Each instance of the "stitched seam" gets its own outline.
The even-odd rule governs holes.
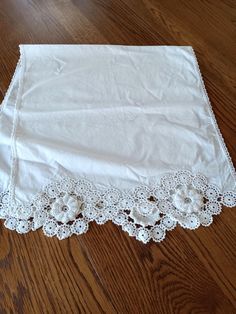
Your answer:
[[[23,86],[23,81],[25,65],[25,61],[23,49],[23,46],[19,46],[20,52],[20,57],[19,61],[21,66],[20,69],[19,80],[19,84],[16,101],[14,110],[13,125],[11,137],[11,167],[9,185],[9,198],[12,203],[15,204],[15,180],[16,176],[17,160],[16,139],[16,134],[19,117],[19,108],[22,94]]]

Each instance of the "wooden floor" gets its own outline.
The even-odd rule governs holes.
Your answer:
[[[121,313],[141,314],[146,313],[191,313],[195,314],[212,313],[229,314],[236,313],[235,289],[236,283],[236,209],[226,209],[209,228],[200,228],[196,231],[187,231],[179,228],[169,233],[165,241],[160,244],[152,243],[145,245],[128,236],[117,227],[109,223],[103,226],[92,225],[88,234],[62,241],[44,237],[40,231],[24,235],[20,235],[6,230],[1,222],[0,233],[0,313]],[[2,99],[6,91],[19,55],[18,44],[23,43],[88,43],[150,45],[192,45],[196,52],[216,117],[232,157],[236,162],[236,95],[235,86],[236,60],[235,56],[236,20],[236,5],[235,0],[76,0],[0,0],[0,90]]]

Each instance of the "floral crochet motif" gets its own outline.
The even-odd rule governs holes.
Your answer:
[[[61,198],[60,196],[52,205],[52,209],[49,213],[58,221],[64,223],[74,220],[80,211],[82,203],[75,198],[71,196],[68,193]]]
[[[198,212],[202,207],[204,203],[203,202],[203,196],[195,189],[191,189],[185,186],[178,189],[176,189],[176,191],[173,196],[173,204],[180,212],[184,212],[188,214],[190,214],[193,212]]]
[[[148,201],[145,202],[141,202],[137,204],[137,206],[132,208],[130,212],[130,216],[134,221],[134,223],[139,224],[143,226],[154,225],[156,221],[158,221],[160,218],[160,213],[158,208],[156,204]]]
[[[151,240],[159,242],[164,239],[167,231],[174,229],[177,224],[188,229],[197,229],[200,225],[209,226],[213,220],[213,216],[220,213],[223,205],[230,207],[236,206],[236,193],[232,191],[221,192],[215,185],[209,184],[206,177],[200,174],[194,174],[185,170],[165,175],[154,186],[139,186],[134,189],[122,191],[113,187],[99,188],[84,178],[73,179],[68,177],[59,179],[49,184],[27,204],[18,204],[14,205],[10,202],[9,195],[7,191],[0,194],[0,217],[5,219],[5,226],[20,233],[26,233],[32,230],[42,228],[45,235],[50,237],[55,236],[62,240],[74,234],[79,235],[87,232],[90,223],[94,221],[98,224],[103,224],[110,220],[136,239],[146,243]]]

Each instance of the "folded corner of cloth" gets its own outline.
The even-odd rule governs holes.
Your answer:
[[[202,79],[196,57],[192,47],[172,46],[67,45],[20,45],[21,55],[9,88],[2,103],[0,117],[0,186],[2,191],[0,195],[0,216],[7,228],[23,233],[42,228],[45,235],[64,239],[74,234],[80,235],[86,232],[91,221],[102,224],[110,220],[119,226],[131,236],[145,243],[150,241],[161,242],[165,237],[166,233],[178,224],[184,228],[193,229],[211,224],[214,216],[220,213],[223,205],[227,207],[236,207],[236,175],[234,167],[219,129]]]

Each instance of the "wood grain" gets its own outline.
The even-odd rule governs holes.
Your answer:
[[[235,289],[236,283],[235,255],[236,245],[236,213],[234,209],[225,209],[211,227],[188,232],[179,228],[169,233],[166,240],[159,245],[152,243],[145,245],[129,237],[116,226],[109,223],[103,226],[92,225],[88,234],[62,241],[44,237],[41,231],[23,235],[8,231],[1,224],[0,235],[0,313],[143,313],[190,313],[197,314],[210,313],[229,314],[236,313]],[[23,43],[82,43],[152,45],[192,45],[196,52],[209,96],[218,122],[233,160],[236,161],[236,94],[235,87],[236,77],[235,39],[236,3],[232,0],[157,0],[0,0],[0,94],[1,100],[6,91],[18,59],[18,44]]]

